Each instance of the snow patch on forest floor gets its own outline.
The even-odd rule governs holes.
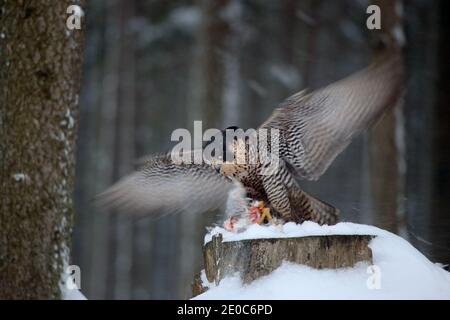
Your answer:
[[[285,262],[275,271],[247,285],[242,284],[238,274],[225,278],[217,285],[208,282],[202,274],[203,285],[210,289],[194,299],[450,299],[450,273],[442,269],[440,265],[431,262],[423,255],[404,239],[387,231],[372,226],[349,223],[342,223],[332,226],[321,226],[312,222],[306,222],[301,225],[291,223],[275,226],[269,226],[251,225],[246,231],[239,233],[231,232],[219,227],[214,227],[205,237],[205,243],[211,240],[213,235],[221,233],[224,241],[235,241],[259,238],[279,238],[321,235],[345,235],[363,234],[377,236],[369,243],[373,256],[373,267],[366,263],[360,263],[352,268],[345,268],[334,270],[328,269],[320,270],[297,264]],[[379,279],[379,286],[374,287],[370,285],[375,270]]]
[[[74,289],[67,289],[63,291],[62,298],[64,300],[87,300],[87,299],[80,290]]]
[[[72,269],[67,266],[67,260],[65,260],[66,264],[65,271],[61,275],[61,280],[60,284],[61,296],[62,300],[88,300],[81,291],[79,285],[77,285],[73,275],[71,273]],[[67,254],[68,250],[64,250],[65,254]]]

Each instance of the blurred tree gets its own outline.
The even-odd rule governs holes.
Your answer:
[[[61,294],[61,281],[64,269],[69,262],[69,251],[73,216],[72,197],[75,157],[75,145],[82,50],[83,28],[71,30],[66,26],[68,6],[75,4],[82,5],[81,1],[61,1],[43,0],[38,3],[31,1],[0,1],[0,112],[0,155],[1,159],[0,178],[1,197],[0,208],[0,299],[40,299],[59,298]]]
[[[424,2],[419,0],[405,1],[405,29],[407,37],[406,50],[406,55],[409,72],[408,90],[405,102],[405,117],[407,144],[407,160],[406,190],[407,230],[413,245],[427,255],[431,260],[448,264],[450,260],[450,222],[448,198],[450,193],[449,176],[449,166],[450,154],[448,146],[450,131],[450,122],[448,109],[449,85],[449,45],[447,40],[450,27],[446,14],[449,8],[449,2],[444,0],[440,1]]]
[[[403,194],[404,173],[402,164],[404,163],[403,121],[402,108],[400,104],[387,113],[377,125],[370,130],[369,141],[369,156],[370,183],[372,198],[372,208],[375,225],[396,233],[400,232],[402,210],[400,205]],[[401,16],[401,1],[381,0],[372,0],[373,4],[378,5],[381,11],[381,29],[370,31],[374,57],[389,53],[399,53],[404,43]]]
[[[450,22],[447,16],[450,9],[450,3],[447,1],[440,1],[436,8],[437,14],[438,27],[437,36],[438,40],[437,53],[437,63],[439,70],[436,83],[436,103],[435,128],[433,150],[436,163],[435,173],[433,173],[434,185],[434,197],[431,220],[433,227],[431,241],[434,245],[432,251],[433,256],[436,260],[446,264],[450,264],[450,220],[449,222],[450,208],[449,198],[450,192],[450,151],[448,147],[450,139],[450,114],[449,110],[450,92],[449,88],[450,80],[450,65],[449,61],[450,51],[450,45],[448,40],[448,36],[450,31]]]

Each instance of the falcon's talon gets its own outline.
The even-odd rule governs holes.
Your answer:
[[[270,213],[270,208],[266,207],[265,206],[264,201],[257,201],[250,207],[249,211],[250,217],[250,221],[253,223],[261,224],[266,220],[272,224],[274,224],[274,221]]]
[[[270,224],[274,224],[274,221],[270,213],[270,209],[268,208],[263,208],[262,213],[258,222],[256,223],[261,224],[267,219],[267,220]]]

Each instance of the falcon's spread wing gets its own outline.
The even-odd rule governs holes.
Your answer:
[[[120,180],[99,196],[99,201],[106,206],[122,209],[135,213],[158,215],[178,212],[188,209],[193,212],[205,212],[225,206],[229,191],[234,187],[234,183],[219,174],[210,166],[206,164],[175,164],[167,154],[148,158],[142,168]]]
[[[323,88],[310,93],[300,92],[286,99],[260,128],[275,128],[280,129],[281,140],[280,145],[281,156],[294,166],[302,179],[317,180],[326,170],[339,153],[345,149],[354,136],[358,134],[379,119],[385,110],[396,105],[403,92],[403,65],[400,57],[394,56],[382,63],[377,63],[359,72]]]

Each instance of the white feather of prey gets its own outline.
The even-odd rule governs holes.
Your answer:
[[[246,197],[246,193],[245,189],[241,183],[234,181],[233,186],[228,193],[228,197],[227,199],[225,213],[228,218],[236,215],[243,216],[248,213],[249,205],[249,198]]]

